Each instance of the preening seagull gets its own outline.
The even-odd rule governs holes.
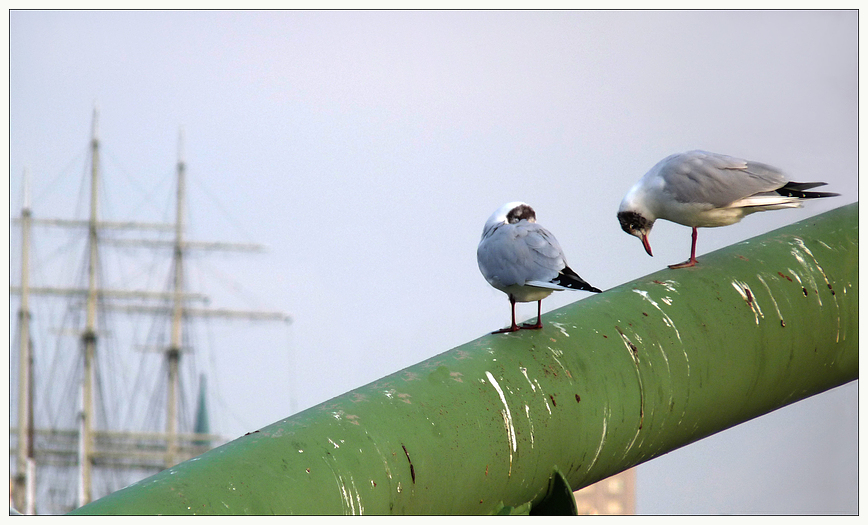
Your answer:
[[[494,212],[486,222],[477,251],[478,266],[485,279],[493,287],[506,293],[511,304],[512,326],[491,333],[515,332],[521,328],[542,329],[541,312],[541,301],[554,291],[569,290],[602,291],[587,283],[568,266],[559,243],[551,233],[537,223],[534,210],[524,202],[512,202],[504,205]],[[538,302],[538,315],[536,325],[517,325],[515,319],[515,302]]]
[[[834,193],[804,191],[827,184],[823,182],[798,183],[789,181],[780,170],[765,164],[700,150],[695,150],[666,157],[649,170],[627,193],[621,202],[617,216],[623,230],[639,238],[648,254],[652,255],[648,237],[656,219],[663,219],[692,227],[692,241],[690,258],[683,263],[668,266],[673,269],[696,265],[695,251],[698,228],[724,226],[734,224],[750,213],[777,209],[802,207],[804,200],[839,195]]]

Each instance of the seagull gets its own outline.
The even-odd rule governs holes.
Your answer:
[[[565,290],[584,290],[598,293],[602,291],[588,284],[567,265],[564,254],[558,242],[550,232],[536,223],[535,211],[527,204],[522,202],[510,202],[497,209],[487,220],[476,252],[479,269],[488,283],[495,288],[507,294],[511,305],[512,321],[511,326],[491,333],[513,332],[522,329],[542,329],[541,312],[541,301],[554,291]],[[518,326],[515,321],[515,302],[538,302],[537,324]]]
[[[623,230],[639,238],[648,254],[653,255],[647,238],[657,218],[692,227],[692,241],[690,258],[683,263],[668,266],[674,269],[694,266],[696,262],[695,253],[698,227],[714,227],[730,225],[740,221],[746,215],[761,211],[802,207],[803,200],[840,195],[836,193],[804,191],[827,184],[823,182],[798,183],[789,181],[779,169],[764,164],[700,150],[695,150],[666,157],[649,170],[627,193],[621,202],[617,216]]]

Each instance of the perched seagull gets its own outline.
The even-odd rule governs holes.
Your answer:
[[[623,230],[641,239],[646,252],[652,256],[648,236],[656,219],[660,218],[692,227],[692,241],[690,258],[683,263],[668,266],[674,269],[696,265],[695,251],[698,227],[716,227],[734,224],[750,213],[776,209],[802,207],[802,200],[839,195],[834,193],[804,191],[827,183],[821,182],[803,183],[791,182],[776,168],[763,164],[705,151],[696,150],[667,157],[650,169],[628,192],[621,202],[617,216]]]
[[[602,292],[586,282],[567,266],[564,254],[558,242],[552,234],[537,223],[534,209],[522,202],[512,202],[504,205],[492,214],[486,222],[477,251],[478,266],[485,279],[495,288],[507,294],[511,305],[512,313],[512,326],[491,333],[515,332],[521,328],[542,329],[541,314],[541,300],[555,291],[569,289]],[[515,321],[515,302],[538,302],[538,316],[536,325],[517,325]]]

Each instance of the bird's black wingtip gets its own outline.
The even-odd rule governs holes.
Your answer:
[[[555,283],[568,288],[592,292],[601,293],[601,290],[589,284],[577,274],[570,267],[564,267],[561,271],[557,278],[552,281]]]
[[[820,198],[840,196],[838,193],[827,192],[805,191],[820,186],[828,185],[824,182],[799,183],[790,181],[782,187],[776,190],[777,193],[786,197],[794,197],[804,199]]]

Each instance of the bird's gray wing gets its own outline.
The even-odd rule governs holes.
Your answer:
[[[493,280],[505,286],[516,284],[523,285],[530,281],[548,282],[557,276],[559,271],[566,265],[561,248],[551,233],[535,223],[520,221],[519,223],[498,228],[480,242],[477,253],[480,269],[488,281]]]
[[[778,169],[761,163],[748,161],[724,155],[697,150],[681,154],[670,156],[659,164],[659,175],[665,183],[665,190],[674,196],[677,201],[687,203],[709,204],[720,207],[758,193],[773,191],[786,183],[787,179]]]

